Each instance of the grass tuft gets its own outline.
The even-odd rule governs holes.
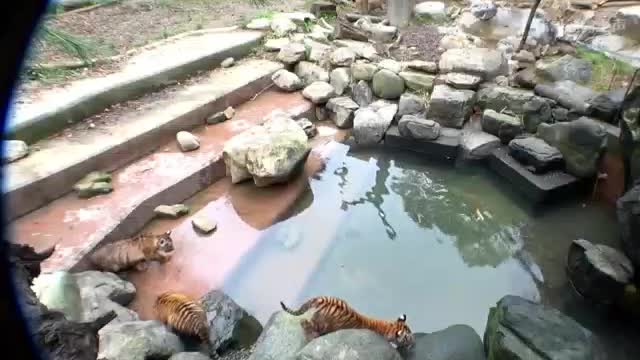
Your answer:
[[[612,89],[622,86],[624,82],[629,80],[633,74],[634,68],[629,64],[619,60],[607,57],[604,53],[591,50],[585,47],[576,47],[577,57],[588,60],[592,63],[592,79],[590,85],[594,90],[601,91],[605,91],[609,90],[609,85],[614,74],[616,75],[616,79],[612,85]]]

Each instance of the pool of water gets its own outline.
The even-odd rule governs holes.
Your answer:
[[[373,150],[350,153],[345,145],[338,145],[340,150],[328,157],[324,170],[310,180],[309,190],[299,200],[289,217],[263,231],[260,240],[225,281],[224,290],[264,324],[277,307],[280,299],[297,308],[308,297],[319,295],[334,295],[349,301],[356,309],[371,316],[393,319],[404,312],[414,332],[431,332],[456,324],[467,324],[483,335],[489,309],[504,295],[512,294],[554,305],[606,337],[605,342],[616,344],[623,360],[626,348],[635,346],[632,341],[626,342],[623,329],[600,320],[574,296],[566,281],[564,266],[568,246],[575,238],[584,238],[593,242],[617,245],[618,232],[613,211],[590,202],[565,203],[549,209],[534,209],[507,185],[483,167],[457,167],[429,162],[411,153]]]

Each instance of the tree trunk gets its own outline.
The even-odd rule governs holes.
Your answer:
[[[390,21],[391,25],[399,27],[404,27],[408,26],[410,22],[412,17],[415,4],[415,0],[387,0],[387,17]]]
[[[535,0],[535,2],[532,8],[527,21],[520,44],[517,48],[516,53],[523,49],[526,42],[531,25],[532,22],[538,7],[541,2],[541,0]]]
[[[360,3],[361,9],[360,9],[362,14],[368,14],[369,12],[369,1],[367,0],[361,0]]]

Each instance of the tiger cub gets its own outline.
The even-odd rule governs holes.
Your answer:
[[[171,230],[159,235],[149,234],[141,234],[132,238],[118,241],[105,245],[98,249],[91,255],[90,259],[94,266],[103,271],[107,271],[116,273],[123,270],[134,268],[139,271],[144,271],[147,267],[149,261],[158,261],[163,263],[169,260],[173,254],[174,248],[173,242],[171,238]]]
[[[414,342],[414,337],[410,329],[406,323],[406,316],[404,314],[395,321],[388,321],[370,318],[359,313],[348,305],[344,300],[334,297],[323,296],[311,298],[307,301],[297,310],[291,310],[282,302],[280,302],[282,309],[292,315],[297,316],[304,314],[310,309],[314,309],[315,311],[310,320],[303,320],[301,323],[307,335],[311,339],[328,333],[343,329],[368,329],[378,333],[383,336],[395,347],[409,348],[413,346]]]
[[[174,292],[165,292],[157,297],[154,305],[154,309],[158,320],[166,324],[174,329],[178,332],[187,335],[197,337],[204,342],[208,343],[209,335],[208,324],[205,311],[199,301],[195,300],[187,295]]]

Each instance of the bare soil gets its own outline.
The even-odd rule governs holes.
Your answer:
[[[439,33],[435,25],[420,24],[414,25],[406,29],[402,33],[402,40],[398,48],[392,51],[392,55],[398,60],[405,61],[417,59],[429,61],[437,61],[442,53],[438,49],[440,41],[443,35]]]

